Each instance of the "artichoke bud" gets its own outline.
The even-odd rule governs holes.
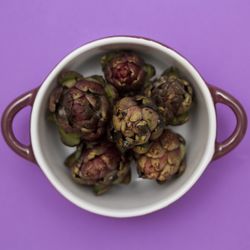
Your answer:
[[[161,77],[152,84],[147,87],[144,92],[145,95],[152,98],[156,104],[160,113],[163,117],[167,125],[180,125],[188,121],[189,119],[190,110],[192,105],[193,99],[193,90],[191,84],[185,79],[181,75],[177,68],[172,67],[166,70],[165,70]]]
[[[180,135],[173,132],[167,129],[163,133],[160,138],[150,144],[146,149],[144,153],[137,151],[137,160],[136,158],[137,165],[137,169],[138,173],[142,178],[155,180],[159,183],[165,182],[173,177],[181,175],[184,171],[185,167],[184,159],[186,150],[185,147],[185,141]]]
[[[153,75],[154,71],[153,67],[145,64],[143,59],[135,53],[131,51],[118,51],[120,52],[115,52],[105,55],[101,58],[101,62],[106,80],[120,91],[126,91],[126,92],[134,90],[138,90],[151,75]]]
[[[98,195],[102,194],[110,189],[112,185],[119,184],[127,184],[131,174],[128,162],[121,154],[112,143],[105,142],[88,145],[87,149],[82,146],[77,148],[77,151],[71,155],[69,157],[66,161],[67,166],[69,166],[71,170],[73,179],[79,184],[88,185],[93,187],[93,191]]]
[[[119,149],[123,152],[138,145],[142,145],[147,143],[151,140],[156,140],[161,134],[163,128],[160,115],[157,113],[157,109],[153,105],[151,100],[143,96],[137,96],[133,97],[125,97],[121,99],[115,104],[114,109],[112,121],[112,126],[110,134],[114,136],[110,136],[116,144]]]
[[[94,141],[100,138],[104,133],[106,128],[106,124],[109,118],[110,111],[108,99],[107,99],[103,85],[99,83],[101,77],[97,76],[94,76],[90,79],[80,79],[77,72],[68,71],[62,73],[58,78],[58,83],[63,85],[65,87],[58,87],[54,89],[50,97],[48,106],[50,119],[54,120],[57,126],[63,143],[68,146],[76,146],[83,140],[90,141]],[[71,85],[65,85],[65,81],[70,80],[68,79],[76,81]]]

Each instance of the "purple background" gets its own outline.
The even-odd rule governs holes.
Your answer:
[[[228,1],[172,0],[123,1],[111,0],[107,1],[99,0],[84,1],[0,0],[0,62],[1,76],[0,115],[9,102],[22,93],[39,85],[58,61],[68,53],[82,44],[101,37],[120,34],[146,36],[167,44],[182,53],[198,68],[206,80],[228,91],[241,101],[246,110],[250,110],[249,92],[250,30],[249,0]],[[127,249],[193,249],[218,249],[237,250],[250,249],[250,151],[249,132],[240,146],[224,158],[212,163],[194,187],[185,196],[169,207],[149,215],[130,219],[115,219],[98,216],[82,210],[65,200],[50,184],[39,168],[14,154],[0,136],[0,160],[1,164],[0,187],[0,249],[6,250],[11,249],[102,249],[106,250]],[[219,138],[222,139],[229,135],[235,124],[234,117],[227,108],[219,107]],[[14,126],[18,137],[23,142],[28,142],[29,119],[29,108],[18,115]]]

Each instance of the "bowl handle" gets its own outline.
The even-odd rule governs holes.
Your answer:
[[[245,111],[240,102],[228,93],[214,86],[209,85],[209,87],[215,106],[218,102],[219,103],[223,104],[229,107],[233,112],[236,118],[236,126],[234,130],[230,136],[228,138],[221,142],[216,141],[215,144],[215,152],[213,158],[213,160],[217,159],[223,156],[228,153],[232,150],[240,143],[244,136],[246,132],[247,126],[247,116]]]
[[[36,162],[31,145],[25,145],[20,142],[19,141],[16,137],[13,130],[13,121],[17,113],[21,110],[27,106],[32,106],[37,92],[38,88],[36,88],[20,96],[14,100],[8,105],[3,114],[2,119],[1,126],[2,124],[2,133],[4,138],[6,142],[11,148],[14,151],[19,155],[24,158],[34,163],[36,163]]]

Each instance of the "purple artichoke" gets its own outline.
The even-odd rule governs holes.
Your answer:
[[[59,86],[55,88],[50,97],[49,102],[49,106],[50,116],[52,116],[58,127],[63,143],[69,146],[74,146],[79,144],[81,140],[92,141],[96,140],[104,134],[107,121],[109,117],[109,104],[105,92],[104,87],[100,84],[98,82],[85,79],[75,72],[74,74],[72,72],[68,73],[64,73],[58,77]],[[73,75],[70,79],[69,75]]]
[[[145,95],[152,98],[155,102],[164,118],[166,123],[169,125],[181,125],[189,120],[189,112],[191,108],[192,104],[193,96],[193,91],[191,86],[189,82],[182,77],[176,68],[171,68],[166,70],[160,78],[146,88]]]
[[[110,139],[116,143],[118,148],[123,152],[137,145],[141,145],[146,143],[149,141],[156,140],[161,134],[163,130],[163,124],[160,116],[156,110],[150,99],[143,96],[137,96],[133,97],[125,97],[119,100],[114,107],[112,122],[112,128],[110,134]]]
[[[112,185],[117,184],[127,184],[130,182],[131,176],[129,165],[125,159],[113,144],[109,142],[105,142],[94,145],[87,145],[90,147],[86,149],[79,147],[77,151],[73,154],[66,160],[66,164],[71,170],[72,176],[74,181],[80,184],[91,186],[93,187],[95,193],[99,195],[105,192],[110,189]]]
[[[146,152],[137,155],[137,169],[140,177],[147,179],[151,179],[155,180],[160,183],[162,183],[170,179],[174,176],[181,174],[184,170],[185,165],[183,161],[185,154],[185,141],[180,135],[173,132],[169,130],[165,130],[159,139],[151,144],[147,149]]]
[[[105,76],[107,82],[111,84],[119,90],[123,90],[128,91],[137,89],[141,87],[147,79],[151,78],[155,73],[154,68],[150,65],[144,63],[143,59],[133,52],[129,51],[121,51],[123,52],[111,53],[103,56],[101,60],[102,65]]]

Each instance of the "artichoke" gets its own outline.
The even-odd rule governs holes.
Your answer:
[[[140,177],[147,179],[151,179],[155,180],[160,183],[162,183],[170,179],[174,176],[181,174],[184,170],[185,166],[183,161],[185,154],[185,141],[180,135],[173,132],[167,129],[163,133],[160,138],[156,141],[152,143],[145,153],[137,155],[137,169]]]
[[[104,87],[96,81],[84,79],[83,77],[76,72],[69,71],[71,72],[63,72],[58,78],[58,82],[59,86],[54,89],[49,100],[49,106],[50,118],[57,124],[61,137],[63,143],[69,146],[74,146],[79,144],[81,140],[92,141],[99,139],[105,131],[107,121],[109,117],[109,104],[105,92]]]
[[[146,88],[145,95],[154,99],[154,100],[165,120],[168,125],[181,125],[189,120],[189,113],[192,103],[193,95],[193,91],[191,86],[189,82],[182,77],[176,68],[171,67],[170,69],[166,70],[160,78]]]
[[[155,74],[155,70],[153,66],[144,63],[144,60],[132,51],[123,51],[119,52],[110,53],[105,55],[101,58],[101,62],[105,76],[107,82],[111,84],[119,90],[129,91],[137,89],[141,87],[147,79],[150,79]]]
[[[81,146],[79,146],[75,153],[68,157],[66,161],[66,165],[70,168],[72,174],[73,180],[77,183],[85,185],[92,186],[95,193],[98,195],[102,194],[110,189],[112,185],[117,184],[129,184],[131,177],[131,173],[128,162],[125,159],[113,144],[109,142],[103,142],[103,143],[88,145],[90,147],[85,149]]]
[[[160,117],[150,99],[143,96],[135,96],[133,97],[125,97],[121,99],[116,103],[114,107],[112,121],[112,125],[110,133],[110,139],[116,143],[121,152],[124,152],[128,149],[132,148],[137,145],[143,145],[149,141],[156,140],[161,134],[163,130],[163,123],[161,117]]]

